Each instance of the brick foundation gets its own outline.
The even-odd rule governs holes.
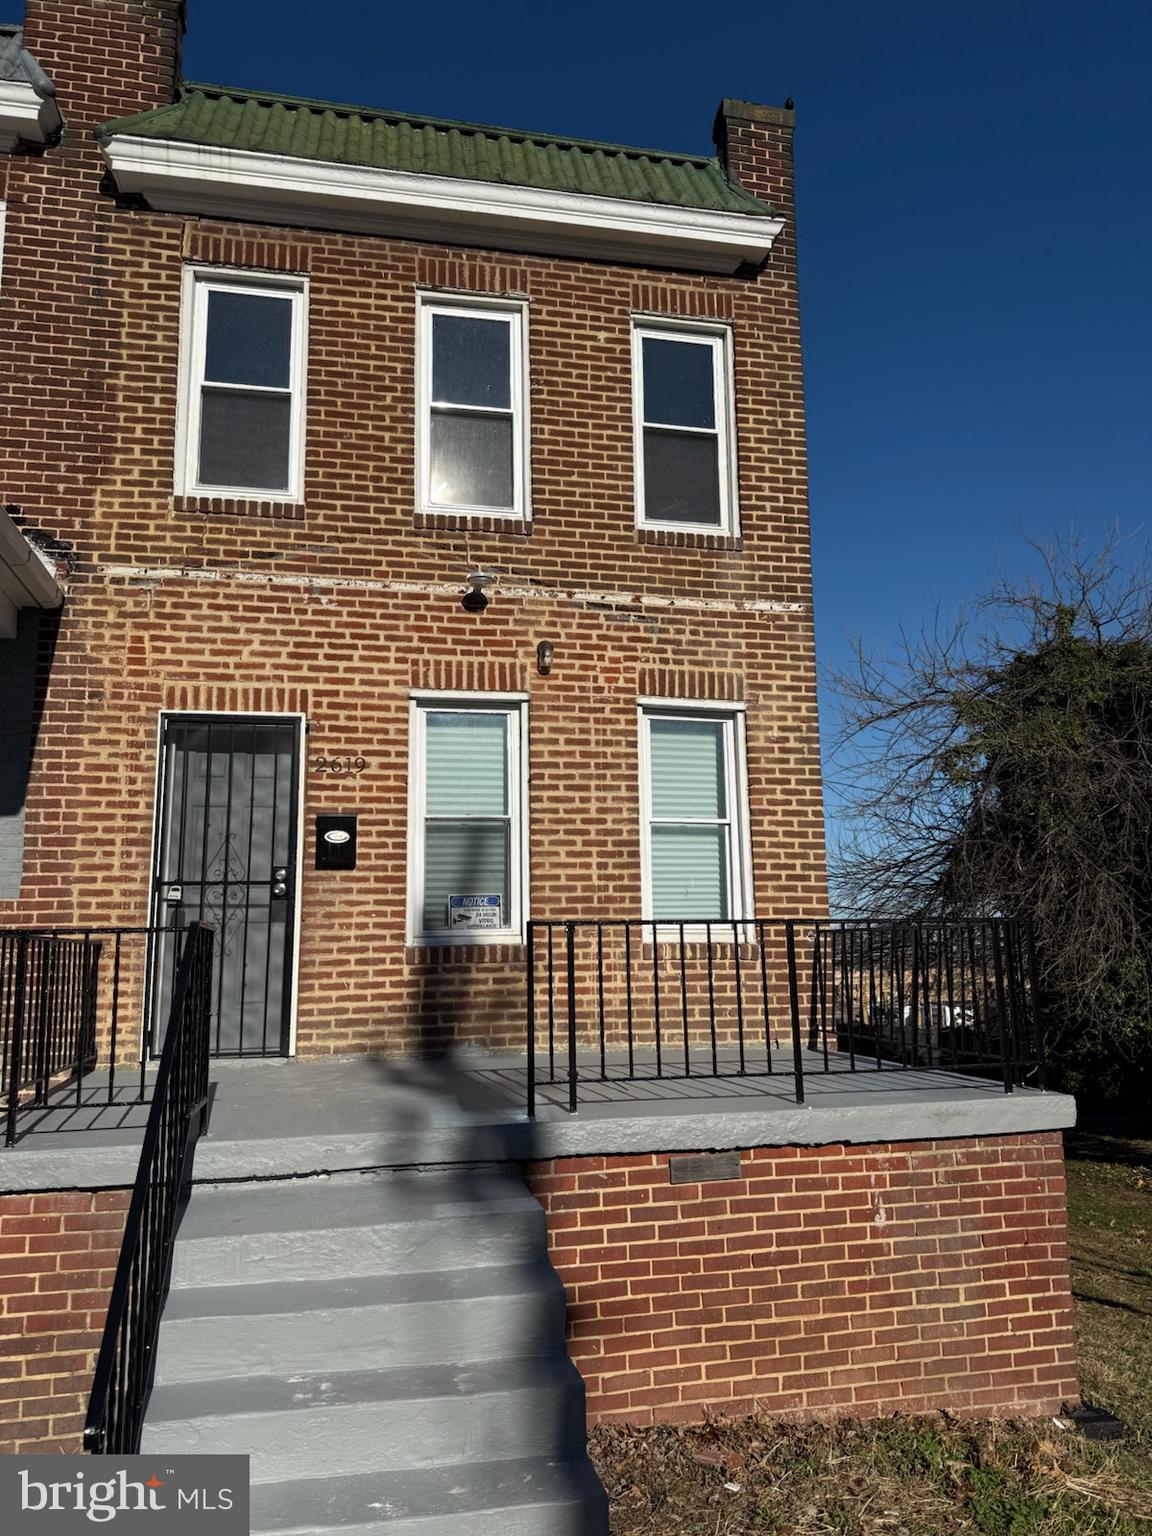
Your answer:
[[[548,1213],[551,1257],[569,1292],[569,1350],[587,1385],[590,1422],[698,1421],[707,1411],[805,1417],[934,1411],[998,1415],[1051,1413],[1077,1392],[1068,1261],[1064,1167],[1059,1133],[988,1138],[854,1146],[756,1148],[743,1152],[740,1180],[672,1186],[666,1156],[582,1157],[532,1164],[529,1183]]]
[[[0,1427],[0,1454],[79,1452],[93,1368],[106,1313],[130,1195],[128,1190],[58,1192],[0,1196]]]

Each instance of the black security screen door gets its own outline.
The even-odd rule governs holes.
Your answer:
[[[297,722],[268,717],[166,716],[163,729],[158,831],[153,886],[154,922],[179,929],[198,918],[216,926],[211,1045],[216,1056],[282,1055],[288,1049],[296,888],[297,809],[299,785],[299,731]],[[165,1019],[177,944],[165,937],[156,947],[154,1018]]]

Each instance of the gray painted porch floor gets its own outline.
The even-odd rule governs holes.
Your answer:
[[[525,1112],[525,1059],[461,1054],[451,1063],[369,1057],[213,1062],[211,1125],[197,1148],[195,1178],[203,1182],[370,1168],[795,1144],[856,1143],[1057,1130],[1074,1124],[1075,1102],[1065,1095],[1026,1089],[1007,1095],[999,1082],[945,1072],[860,1064],[854,1073],[846,1056],[831,1055],[827,1074],[820,1053],[804,1052],[805,1104],[796,1104],[791,1053],[774,1053],[772,1074],[739,1076],[735,1050],[721,1051],[718,1079],[701,1075],[711,1067],[710,1053],[695,1053],[690,1062],[694,1076],[683,1077],[683,1058],[664,1063],[675,1076],[657,1077],[653,1059],[637,1056],[638,1081],[611,1080],[625,1069],[624,1057],[609,1057],[607,1081],[601,1081],[599,1057],[582,1057],[579,1113],[566,1113],[567,1084],[538,1082],[538,1117],[530,1122]],[[133,1181],[147,1106],[105,1105],[104,1081],[89,1078],[77,1107],[75,1089],[48,1111],[27,1115],[19,1145],[0,1153],[0,1190],[125,1186]],[[135,1085],[123,1077],[117,1092],[129,1096]]]

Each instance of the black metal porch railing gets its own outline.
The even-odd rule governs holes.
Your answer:
[[[70,937],[8,930],[0,932],[0,1094],[4,1104],[6,1146],[15,1143],[17,1118],[22,1108],[46,1104],[52,1085],[68,1075],[79,1077],[94,1065],[96,1049],[96,987],[102,945],[91,935]]]
[[[183,931],[168,927],[0,929],[0,1091],[6,1147],[16,1145],[21,1121],[33,1112],[66,1107],[129,1106],[148,1102],[147,1070],[155,1064],[159,1043],[154,1026],[171,994]],[[100,1078],[91,1076],[99,1064]]]
[[[208,1095],[213,929],[194,922],[187,928],[173,989],[160,1061],[90,1397],[84,1432],[84,1449],[96,1454],[135,1454],[139,1448],[144,1412],[151,1385],[160,1318],[166,1292],[180,1207],[190,1174],[190,1154],[205,1125]]]
[[[1044,1086],[1043,1045],[1032,934],[1028,923],[1010,917],[951,923],[743,919],[733,920],[533,920],[527,925],[527,1111],[534,1116],[539,1089],[546,1084],[570,1113],[578,1109],[582,1084],[633,1083],[656,1079],[711,1079],[779,1076],[798,1104],[804,1102],[806,1074],[918,1068],[998,1077],[1007,1093],[1026,1084]]]

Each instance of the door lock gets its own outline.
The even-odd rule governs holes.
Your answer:
[[[272,882],[271,893],[274,898],[286,898],[288,887],[288,871],[286,867],[275,867],[272,872],[273,878]]]

